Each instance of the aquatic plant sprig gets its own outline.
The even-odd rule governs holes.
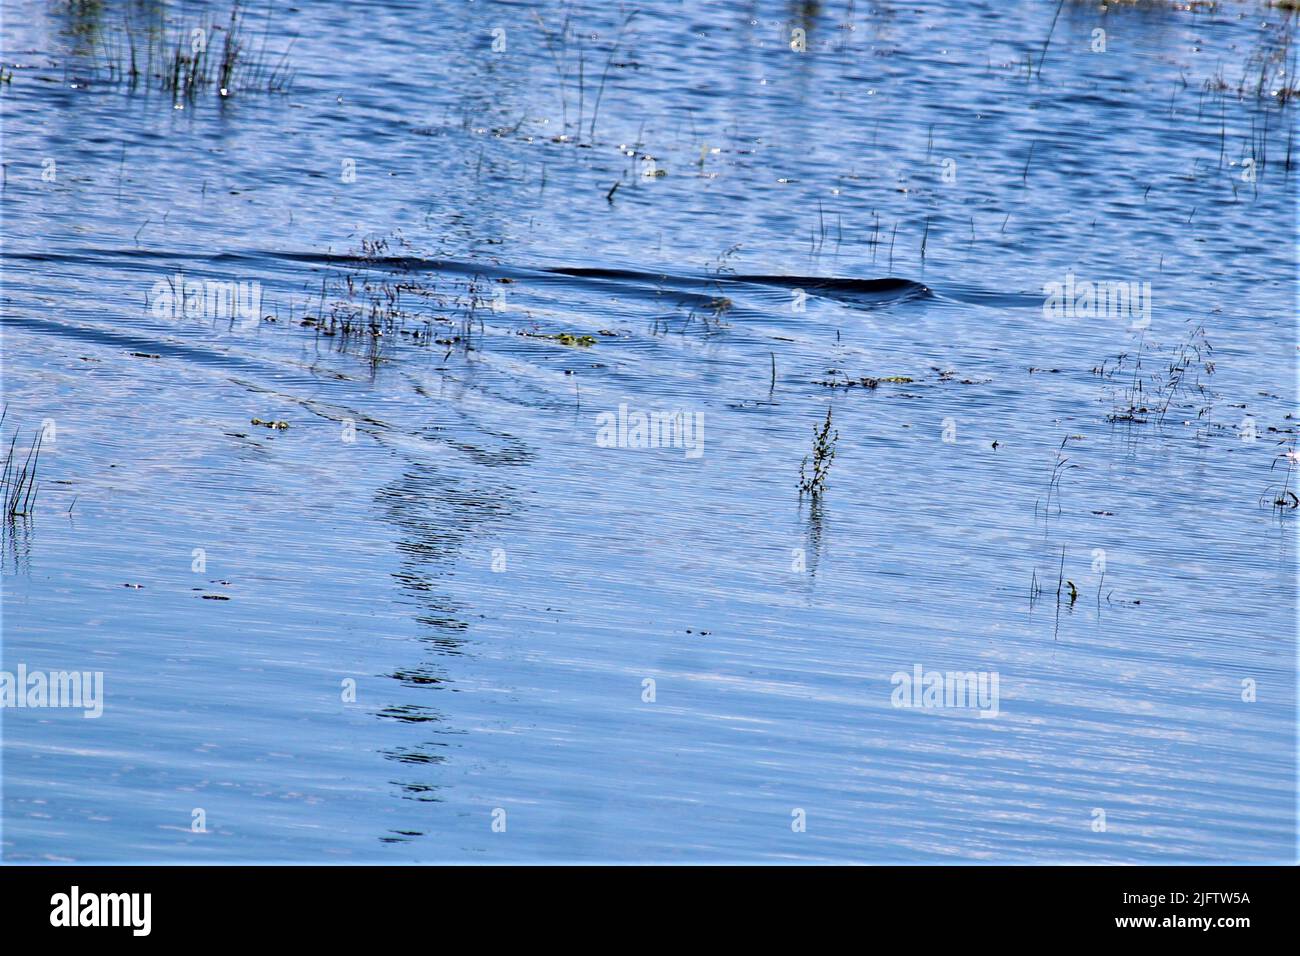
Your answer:
[[[809,456],[804,458],[800,467],[800,493],[810,493],[816,500],[825,489],[828,474],[836,453],[835,447],[839,437],[837,430],[832,433],[832,408],[828,406],[825,419],[820,428],[813,426],[813,445],[811,459],[811,471],[809,471]]]
[[[1271,485],[1265,491],[1260,500],[1261,507],[1267,502],[1276,510],[1294,510],[1300,507],[1300,498],[1292,489],[1292,480],[1297,464],[1300,464],[1300,453],[1297,449],[1295,439],[1289,442],[1291,447],[1275,456],[1270,466],[1270,472],[1274,471],[1280,462],[1286,461],[1286,471],[1282,486]]]

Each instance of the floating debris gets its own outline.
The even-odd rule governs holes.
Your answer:
[[[841,388],[861,387],[873,390],[883,383],[892,384],[911,384],[917,380],[907,376],[891,376],[877,377],[863,376],[855,380],[847,378],[842,381],[828,379],[813,382],[824,387]],[[840,374],[833,370],[828,370],[828,374]]]
[[[565,332],[556,334],[538,333],[524,331],[517,333],[522,336],[550,340],[566,346],[587,348],[595,345],[597,340],[594,336],[585,334],[579,335]]]

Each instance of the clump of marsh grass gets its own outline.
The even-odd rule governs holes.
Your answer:
[[[302,325],[315,325],[320,335],[347,338],[364,336],[374,339],[396,335],[408,335],[417,341],[428,334],[428,323],[405,307],[410,302],[436,297],[433,287],[422,280],[413,268],[418,259],[409,253],[410,244],[398,234],[391,238],[362,238],[359,250],[343,257],[356,267],[333,277],[329,282],[322,281],[319,316],[303,318]],[[423,328],[407,329],[407,322],[415,319]],[[331,300],[326,303],[327,285]]]
[[[485,335],[484,312],[500,313],[507,310],[505,290],[514,280],[507,277],[493,279],[477,274],[460,280],[437,273],[435,263],[425,260],[399,232],[387,237],[362,237],[359,248],[331,259],[348,266],[321,279],[318,296],[311,297],[318,311],[296,319],[291,311],[289,323],[314,329],[317,336],[333,339],[339,351],[363,349],[373,366],[388,360],[397,343],[445,348],[444,361],[457,348],[472,352],[475,327]],[[563,344],[585,347],[595,342],[588,336],[564,335],[554,337]]]
[[[830,468],[836,453],[835,447],[839,436],[837,431],[832,432],[832,409],[828,406],[825,419],[821,427],[813,426],[813,443],[810,468],[810,459],[807,455],[800,465],[800,493],[810,493],[816,500],[824,490]]]
[[[1137,353],[1122,353],[1113,362],[1107,361],[1092,370],[1104,378],[1113,378],[1121,372],[1128,378],[1128,384],[1116,401],[1115,407],[1106,419],[1113,423],[1145,424],[1153,419],[1162,426],[1173,407],[1196,408],[1198,421],[1204,421],[1210,427],[1215,399],[1206,381],[1215,373],[1214,349],[1207,339],[1204,326],[1198,325],[1191,329],[1184,340],[1168,351],[1172,356],[1164,370],[1148,374],[1143,372],[1144,357],[1152,361],[1154,353],[1143,353],[1146,348],[1145,336],[1139,339]]]
[[[1195,393],[1199,397],[1193,401],[1198,407],[1197,418],[1208,418],[1214,406],[1208,390],[1201,377],[1202,373],[1207,377],[1214,375],[1213,347],[1206,338],[1204,326],[1197,325],[1186,340],[1178,346],[1174,357],[1159,380],[1160,391],[1163,395],[1163,403],[1160,407],[1158,421],[1163,424],[1173,402],[1180,392]]]
[[[30,516],[36,501],[39,488],[36,477],[43,436],[42,430],[37,432],[25,456],[18,444],[19,432],[16,428],[0,469],[0,498],[3,502],[4,514],[7,519]],[[0,426],[7,414],[6,408],[0,415]]]
[[[258,46],[248,40],[244,25],[244,12],[236,0],[224,22],[206,17],[193,24],[169,23],[161,7],[155,19],[141,24],[126,16],[114,32],[81,27],[83,45],[94,58],[92,80],[124,85],[130,89],[152,88],[172,94],[173,101],[191,100],[204,90],[214,90],[223,98],[238,92],[284,92],[289,88],[294,72],[286,66],[291,43],[278,55],[268,52],[269,19]]]

